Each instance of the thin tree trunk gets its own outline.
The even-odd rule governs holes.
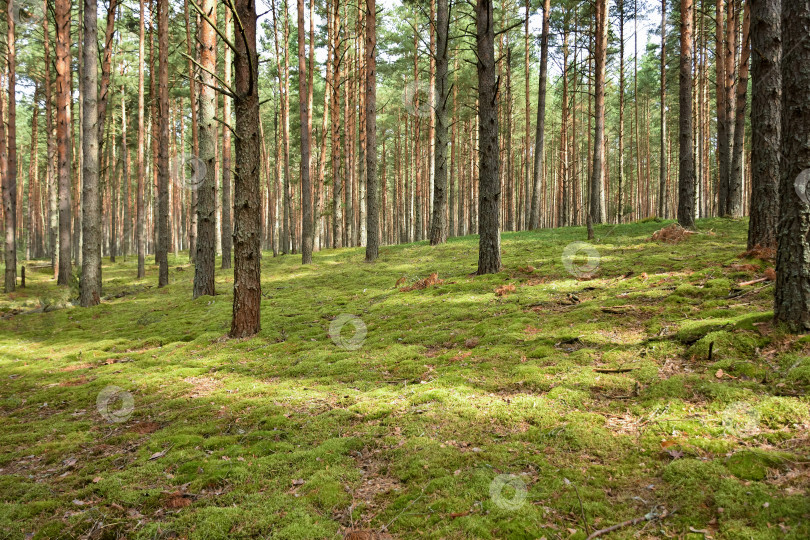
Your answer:
[[[233,206],[231,195],[232,161],[232,148],[231,131],[229,127],[223,128],[222,195],[222,236],[221,240],[222,260],[221,265],[222,269],[231,269],[231,264],[233,243],[232,210]],[[232,73],[232,51],[229,46],[225,44],[224,73],[224,80],[226,84],[231,85]],[[223,95],[223,112],[224,120],[230,127],[232,114],[231,99],[228,95]],[[232,15],[230,9],[225,9],[225,35],[229,40],[233,41],[233,30]]]
[[[195,159],[200,159],[199,134],[198,104],[197,102],[198,94],[195,71],[192,58],[194,57],[193,52],[198,50],[199,43],[192,48],[192,27],[189,6],[189,0],[184,0],[185,33],[186,39],[186,49],[189,83],[190,106],[192,125],[192,152]],[[199,192],[192,185],[190,205],[190,220],[188,237],[189,241],[189,257],[191,262],[195,262],[197,250],[198,220],[198,204]],[[186,160],[181,157],[177,162],[184,164]],[[204,0],[200,0],[200,6],[204,11],[208,11],[201,5]],[[206,26],[203,24],[198,26],[198,32],[200,31],[199,26]],[[217,14],[214,13],[214,21]]]
[[[339,4],[338,0],[332,0],[331,8],[333,9],[332,22],[331,48],[333,72],[332,81],[327,90],[330,94],[331,120],[331,155],[332,177],[333,221],[332,248],[344,247],[343,239],[345,232],[343,225],[343,188],[340,170],[341,165],[340,144],[340,105],[339,100],[341,65],[341,57],[339,44],[340,24],[340,15]]]
[[[779,186],[781,121],[780,114],[782,80],[780,68],[782,52],[780,0],[751,0],[752,97],[751,108],[752,139],[751,144],[751,193],[748,249],[758,246],[775,248],[777,243],[776,233],[779,210]]]
[[[596,0],[596,15],[595,72],[595,125],[592,173],[589,194],[589,212],[590,222],[598,224],[604,222],[605,218],[604,185],[604,156],[605,120],[605,72],[607,57],[607,0]]]
[[[45,85],[45,91],[47,146],[46,154],[47,162],[48,212],[48,245],[54,279],[58,279],[59,267],[58,263],[59,251],[59,213],[57,173],[54,166],[57,153],[57,149],[53,118],[53,101],[52,90],[53,84],[51,67],[49,21],[48,12],[48,0],[41,0],[44,4],[43,34],[44,60],[46,72]]]
[[[157,103],[158,125],[158,146],[157,167],[158,177],[157,200],[157,247],[156,252],[159,269],[158,287],[168,286],[169,274],[168,269],[169,233],[169,105],[168,82],[168,0],[157,0],[158,18],[158,90]]]
[[[661,8],[662,12],[661,27],[661,45],[660,76],[661,80],[660,99],[660,124],[661,128],[660,135],[659,181],[659,198],[658,213],[659,217],[666,219],[668,206],[667,195],[667,172],[666,149],[667,131],[666,122],[667,118],[666,111],[666,0],[662,0]]]
[[[62,285],[69,285],[72,273],[71,194],[71,158],[69,113],[71,88],[70,31],[70,0],[55,0],[54,5],[56,36],[56,74],[57,126],[59,225],[59,268],[57,284]]]
[[[692,102],[692,40],[693,6],[692,0],[682,0],[681,10],[680,69],[679,81],[680,85],[679,96],[680,115],[679,120],[680,139],[679,190],[678,220],[681,226],[689,229],[694,228],[695,181],[693,135]]]
[[[372,262],[377,259],[380,239],[377,164],[376,95],[376,0],[366,0],[365,53],[366,93],[365,97],[366,145],[366,176],[367,192],[366,196],[367,214],[366,262]]]
[[[535,135],[535,147],[531,212],[529,224],[529,229],[535,229],[540,227],[541,202],[540,197],[544,181],[545,159],[545,150],[544,145],[547,74],[549,30],[550,0],[544,0],[543,7],[543,16],[541,40],[541,52],[538,97],[537,119]]]
[[[741,45],[741,53],[738,70],[738,79],[736,86],[734,140],[732,150],[731,173],[729,185],[729,215],[734,218],[740,218],[743,214],[743,164],[745,155],[744,142],[746,114],[746,102],[748,82],[748,71],[750,52],[750,1],[745,1],[743,21],[743,29]]]
[[[192,203],[192,215],[196,213],[197,236],[196,240],[195,271],[193,291],[193,298],[215,295],[216,235],[216,150],[217,140],[215,127],[216,99],[213,74],[216,70],[216,38],[214,26],[217,18],[215,0],[200,0],[200,8],[208,20],[198,25],[198,35],[197,42],[200,48],[200,87],[198,91],[199,101],[199,154],[198,159],[205,165],[204,176],[192,184],[192,201],[196,191],[196,209]],[[192,237],[194,237],[194,218],[192,218]]]
[[[145,278],[145,258],[146,250],[145,227],[145,179],[146,171],[144,155],[145,135],[145,24],[146,15],[144,0],[139,0],[140,10],[139,33],[139,56],[138,64],[139,68],[138,95],[138,136],[137,163],[138,171],[137,175],[136,216],[136,236],[138,259],[137,279]]]
[[[435,245],[447,242],[448,229],[447,191],[448,175],[448,123],[447,106],[449,98],[448,75],[448,45],[450,15],[449,0],[438,0],[436,15],[436,61],[435,88],[434,93],[436,97],[434,130],[435,134],[434,153],[435,165],[432,221],[430,236],[430,244]]]
[[[299,110],[301,126],[301,150],[300,161],[302,220],[302,264],[312,264],[313,237],[312,198],[310,176],[311,157],[310,152],[310,139],[311,135],[309,122],[308,81],[306,74],[307,68],[307,58],[305,53],[306,33],[304,14],[304,0],[297,0],[297,20],[299,78]]]
[[[7,162],[6,173],[3,177],[3,194],[5,230],[4,259],[5,264],[4,289],[6,293],[14,292],[16,288],[16,264],[17,190],[17,161],[16,138],[16,56],[15,37],[14,2],[9,0],[7,14],[7,46],[8,86]],[[3,117],[0,113],[0,122]]]

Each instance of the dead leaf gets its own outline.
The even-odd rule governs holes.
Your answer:
[[[165,456],[168,451],[168,449],[162,451],[156,452],[150,456],[149,460],[155,460]]]
[[[719,368],[715,374],[715,377],[718,379],[722,379],[724,375],[725,375],[723,370]]]

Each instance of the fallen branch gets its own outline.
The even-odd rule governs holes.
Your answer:
[[[594,371],[598,373],[623,373],[630,372],[638,368],[617,368],[613,369],[603,368],[595,368]]]
[[[761,278],[745,282],[739,283],[738,286],[743,287],[741,286],[746,286],[761,283],[768,281],[770,281],[770,277],[763,277]]]
[[[658,515],[654,510],[643,516],[639,517],[605,528],[596,531],[589,535],[585,540],[591,540],[593,539],[628,526],[635,525],[642,522],[651,521],[658,519],[663,519],[677,512],[677,508],[669,512],[664,511],[662,514]]]

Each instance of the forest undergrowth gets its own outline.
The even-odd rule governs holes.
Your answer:
[[[157,289],[157,266],[147,265],[146,279],[135,280],[136,259],[104,260],[103,304],[86,310],[71,306],[78,289],[58,289],[46,261],[27,261],[27,287],[0,299],[0,538],[334,538],[354,531],[355,538],[583,538],[609,526],[623,524],[609,538],[810,538],[810,399],[810,336],[793,336],[772,325],[772,260],[744,257],[747,220],[699,220],[696,233],[669,243],[650,239],[669,222],[653,221],[595,228],[595,240],[584,246],[584,227],[503,234],[503,272],[475,277],[477,237],[454,238],[437,248],[423,243],[381,247],[377,263],[363,263],[363,248],[316,252],[313,265],[301,266],[299,256],[263,257],[262,332],[252,339],[228,340],[233,280],[231,271],[217,270],[217,296],[191,299],[194,268],[184,255],[170,255],[170,286]]]

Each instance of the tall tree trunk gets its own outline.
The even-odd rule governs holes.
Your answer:
[[[366,262],[372,262],[377,259],[380,238],[377,163],[376,100],[376,0],[366,0],[365,55],[366,89],[365,104],[366,138],[366,151],[367,215]]]
[[[312,199],[310,172],[311,159],[310,148],[309,99],[307,72],[307,58],[305,53],[306,35],[306,30],[304,14],[304,0],[297,0],[297,21],[299,78],[299,110],[301,126],[301,158],[300,163],[302,218],[302,264],[312,264],[313,236]]]
[[[780,182],[779,198],[778,244],[776,266],[777,278],[775,292],[775,319],[787,325],[792,331],[799,332],[810,330],[810,215],[810,204],[807,197],[807,186],[810,179],[810,99],[807,90],[810,86],[810,42],[807,38],[807,29],[810,25],[810,5],[802,0],[783,0],[781,8],[781,27],[784,53],[781,64],[782,82],[782,106]]]
[[[494,31],[493,0],[477,0],[475,8],[478,87],[479,147],[479,246],[478,275],[500,272],[501,265],[499,218],[500,196],[498,124],[498,105],[496,69],[494,50]]]
[[[232,213],[233,204],[231,195],[232,161],[232,146],[231,131],[228,126],[223,129],[222,162],[222,235],[221,242],[222,258],[221,265],[222,269],[230,269],[232,256],[233,240]],[[232,51],[229,46],[225,44],[224,73],[224,82],[231,86],[232,72]],[[224,120],[230,127],[232,114],[231,99],[228,95],[223,95],[223,112]],[[225,35],[229,40],[233,41],[233,31],[232,14],[230,9],[225,9]]]
[[[693,5],[692,0],[681,0],[680,68],[679,81],[680,85],[679,96],[679,143],[679,189],[678,222],[685,228],[694,228],[695,182],[693,135],[692,102],[692,45]]]
[[[57,149],[53,118],[53,99],[52,92],[53,84],[51,67],[49,21],[48,14],[48,0],[41,0],[44,4],[43,34],[45,39],[43,40],[45,71],[45,91],[47,146],[46,155],[47,161],[48,213],[48,246],[54,279],[58,279],[59,235],[58,189],[57,174],[54,166],[57,153]]]
[[[745,1],[743,23],[743,29],[741,45],[741,53],[738,70],[738,80],[736,84],[735,115],[734,141],[732,148],[731,175],[729,183],[729,216],[739,219],[743,214],[743,165],[745,154],[744,141],[746,114],[746,98],[748,83],[748,65],[750,54],[750,1],[740,0]]]
[[[726,8],[726,31],[724,56],[725,60],[724,73],[725,77],[724,86],[725,119],[727,127],[727,144],[721,157],[725,162],[725,176],[720,179],[725,183],[725,189],[721,192],[725,195],[720,198],[720,216],[732,216],[732,192],[736,189],[731,186],[735,181],[732,168],[733,148],[735,137],[735,118],[736,102],[735,87],[737,44],[737,36],[739,29],[739,0],[728,0]]]
[[[97,94],[98,64],[97,17],[97,0],[84,0],[83,95],[83,115],[84,137],[82,142],[83,160],[82,191],[83,203],[82,207],[83,217],[82,272],[80,286],[80,302],[82,307],[90,307],[100,303],[101,289],[101,203],[99,189],[98,112]]]
[[[189,90],[192,127],[192,152],[195,159],[204,159],[200,157],[199,137],[198,100],[199,96],[196,81],[195,71],[192,58],[197,55],[192,53],[198,51],[199,42],[192,49],[192,27],[189,6],[189,0],[184,0],[185,33],[186,37],[186,49],[189,83]],[[190,218],[188,240],[189,238],[189,255],[191,262],[195,262],[197,250],[199,219],[198,207],[199,191],[192,184],[190,203]],[[185,165],[185,159],[181,157],[177,163]],[[200,8],[208,12],[202,5],[202,0],[200,0]],[[206,26],[202,24],[197,26],[199,31],[199,26]],[[217,13],[214,13],[214,20]],[[181,185],[176,187],[186,187]]]
[[[137,279],[145,278],[145,258],[146,250],[145,227],[145,179],[146,171],[144,155],[145,135],[145,42],[145,22],[146,16],[144,0],[139,0],[140,8],[139,37],[139,57],[138,64],[139,68],[138,97],[138,139],[137,162],[138,171],[137,176],[136,215],[136,236],[138,259]]]
[[[331,6],[333,10],[332,23],[331,48],[333,72],[332,84],[328,86],[327,90],[330,94],[331,120],[331,155],[332,177],[333,221],[332,248],[338,248],[343,247],[344,230],[343,225],[343,188],[340,170],[341,165],[340,144],[340,112],[339,93],[340,89],[341,59],[339,42],[340,26],[340,3],[336,0],[332,0]]]
[[[57,283],[61,285],[69,285],[72,271],[71,196],[71,131],[69,121],[71,87],[70,34],[70,0],[54,0],[54,16],[56,31],[56,90],[57,112],[58,189],[59,225],[59,252],[58,263],[59,267]]]
[[[236,119],[236,161],[234,189],[235,226],[234,231],[234,286],[233,317],[230,332],[232,338],[250,337],[260,331],[261,276],[261,234],[259,160],[260,151],[259,130],[258,61],[256,45],[256,9],[255,0],[235,0],[236,18],[240,23],[234,42],[235,99],[234,104]]]
[[[659,195],[658,216],[662,218],[666,219],[668,206],[667,195],[667,170],[666,151],[667,131],[666,122],[667,118],[666,111],[666,0],[662,0],[661,7],[662,12],[661,27],[661,43],[660,76],[661,81],[660,96],[660,124],[661,128],[660,135],[659,181]]]
[[[215,295],[216,233],[216,152],[217,140],[215,127],[216,101],[213,75],[216,71],[216,40],[215,29],[217,13],[215,0],[201,0],[200,8],[208,20],[198,25],[198,42],[200,49],[200,87],[198,91],[199,101],[199,158],[205,166],[205,177],[192,184],[192,198],[196,194],[196,215],[197,231],[193,298]]]
[[[541,202],[540,196],[544,180],[545,160],[544,136],[545,128],[547,73],[549,32],[550,0],[543,0],[543,16],[541,40],[541,52],[538,97],[537,122],[535,136],[535,146],[531,211],[529,229],[535,229],[540,227]]]
[[[38,196],[39,192],[38,167],[38,128],[40,85],[39,81],[35,81],[35,87],[32,105],[28,183],[27,209],[24,218],[27,224],[28,240],[26,244],[26,259],[37,258],[41,257],[40,238],[40,212]]]
[[[596,0],[596,14],[595,73],[595,119],[593,151],[593,163],[589,194],[589,215],[591,223],[602,223],[605,219],[604,182],[604,156],[605,120],[605,70],[607,58],[607,0]]]
[[[782,53],[780,0],[751,0],[752,97],[751,106],[751,126],[752,130],[751,153],[751,195],[748,249],[758,246],[775,248],[777,243],[776,232],[779,209],[780,131],[780,113],[782,81],[780,67]]]
[[[16,287],[16,238],[17,216],[17,166],[16,133],[16,60],[14,2],[8,1],[7,38],[8,90],[7,168],[3,180],[3,193],[5,234],[4,257],[5,266],[4,283],[4,289],[6,293],[14,292]]]
[[[168,82],[168,0],[157,0],[158,18],[158,97],[157,101],[158,117],[158,146],[157,167],[158,177],[157,200],[157,246],[156,253],[159,270],[158,287],[168,286],[169,275],[168,268],[169,234],[169,107]]]
[[[530,80],[530,37],[529,30],[530,8],[531,3],[530,0],[525,0],[524,45],[525,119],[524,146],[523,161],[522,165],[524,173],[521,190],[523,194],[520,199],[523,210],[520,217],[520,224],[519,228],[523,230],[527,228],[530,220],[531,200],[531,186],[530,181],[531,169],[530,165],[531,143],[531,125]],[[451,176],[452,174],[452,160],[451,162]]]
[[[447,106],[449,98],[448,75],[448,43],[450,12],[449,7],[449,0],[438,0],[436,14],[436,47],[435,104],[435,128],[434,157],[435,161],[433,207],[430,237],[430,244],[435,245],[447,242],[448,228],[447,193],[448,173],[448,123]]]

